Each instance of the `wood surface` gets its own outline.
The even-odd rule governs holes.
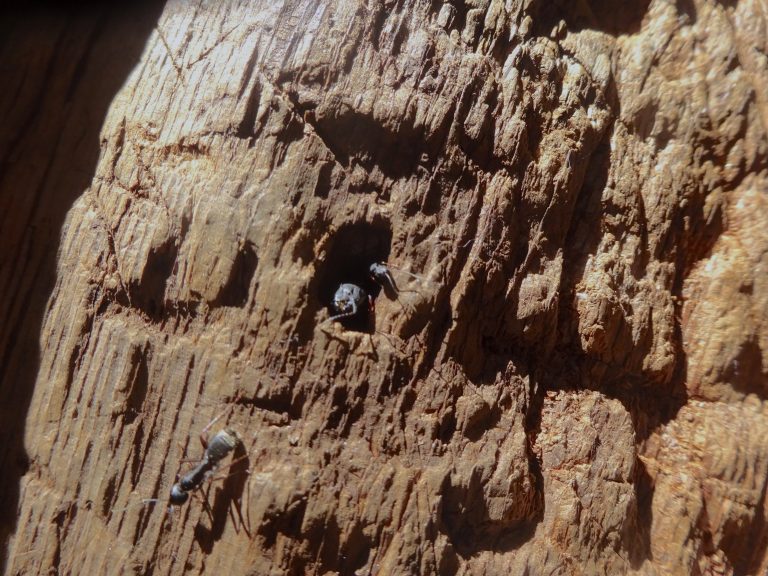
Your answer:
[[[98,4],[76,11],[31,9],[14,13],[0,23],[0,344],[0,533],[5,574],[473,574],[763,574],[768,567],[768,407],[768,7],[764,0],[690,0],[546,2],[530,0],[171,2],[117,9]],[[204,456],[198,436],[218,414],[212,433],[227,425],[243,439],[232,460],[183,506],[168,510],[169,489]],[[353,323],[328,322],[334,290],[348,280],[366,287],[376,307]],[[399,290],[379,289],[366,275],[372,262],[387,262]]]

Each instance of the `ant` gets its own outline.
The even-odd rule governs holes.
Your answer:
[[[374,301],[364,288],[352,283],[341,283],[335,293],[330,307],[335,313],[325,322],[330,322],[356,316],[362,311],[373,312],[374,308]],[[389,298],[396,299],[400,291],[388,266],[380,262],[374,262],[367,267],[370,279],[381,286]],[[406,271],[402,271],[416,278],[421,277]]]
[[[331,322],[338,320],[355,316],[366,306],[369,312],[373,310],[374,305],[372,297],[362,288],[354,284],[348,283],[342,283],[335,292],[331,306],[333,310],[337,313],[329,318],[326,322]]]
[[[423,277],[404,269],[391,266],[389,267],[385,264],[381,262],[374,262],[369,267],[369,272],[371,279],[381,286],[388,298],[395,300],[401,292],[416,292],[413,290],[401,290],[398,286],[390,269],[391,268],[401,273],[409,276],[419,281],[424,281]],[[427,280],[431,284],[433,283]]]
[[[369,267],[369,272],[372,279],[380,285],[381,285],[388,297],[395,297],[399,294],[399,290],[392,274],[388,267],[384,263],[374,262]]]
[[[225,428],[216,433],[210,441],[208,441],[208,432],[213,425],[230,410],[227,410],[216,417],[204,428],[200,435],[200,440],[204,450],[204,455],[197,465],[181,477],[177,477],[177,481],[171,488],[169,499],[169,512],[174,506],[180,506],[187,502],[190,492],[199,488],[206,479],[210,477],[219,464],[223,460],[240,445],[242,445],[242,440],[236,431],[231,428]],[[158,502],[158,499],[145,499],[143,503]],[[209,513],[211,513],[207,501],[205,503]],[[237,463],[236,458],[230,465]]]
[[[230,428],[221,429],[208,444],[206,433],[210,423],[201,434],[200,439],[205,451],[202,459],[199,464],[182,477],[172,486],[170,494],[170,504],[175,505],[182,505],[188,500],[189,492],[198,488],[224,458],[240,444],[241,440],[236,431]]]

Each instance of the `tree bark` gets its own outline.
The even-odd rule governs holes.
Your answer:
[[[18,16],[7,22],[0,60],[9,73],[2,98],[0,311],[3,503],[6,573],[143,574],[757,574],[768,569],[768,442],[768,196],[768,13],[761,0],[617,3],[601,0],[570,3],[470,1],[286,2],[169,3],[125,12]],[[168,510],[170,488],[204,456],[198,437],[218,415],[209,433],[228,427],[243,441],[185,505]],[[344,281],[360,285],[372,299],[355,318],[330,321],[334,292]],[[387,262],[396,286],[379,286],[368,274],[374,262]]]

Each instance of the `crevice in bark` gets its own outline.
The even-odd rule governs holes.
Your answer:
[[[388,222],[379,219],[374,221],[343,225],[335,232],[330,240],[325,259],[318,265],[319,277],[317,284],[317,298],[327,308],[330,315],[338,314],[331,306],[335,292],[342,283],[351,283],[363,289],[375,302],[383,288],[372,278],[369,268],[371,264],[378,262],[386,262],[391,251],[392,232]],[[350,330],[372,333],[376,321],[365,311],[361,311],[354,316],[342,319],[342,324]]]
[[[132,442],[131,459],[129,463],[127,463],[130,467],[130,476],[132,485],[136,485],[139,483],[143,466],[143,457],[144,424],[140,421],[132,431]]]
[[[108,517],[114,505],[115,499],[117,492],[117,475],[112,475],[109,479],[101,500],[101,514],[104,518]]]
[[[154,321],[159,321],[165,312],[165,294],[167,283],[173,272],[178,255],[178,246],[174,238],[169,237],[162,245],[151,250],[148,255],[143,267],[140,281],[129,283],[127,287],[131,304],[145,313]]]
[[[646,560],[651,559],[650,534],[652,523],[652,505],[654,490],[653,481],[648,473],[642,460],[636,459],[635,465],[634,488],[637,505],[637,512],[634,521],[628,522],[626,532],[623,538],[623,548],[628,551],[628,560],[632,568],[637,570]]]
[[[256,272],[258,260],[254,245],[247,241],[236,254],[234,262],[231,267],[229,275],[217,295],[211,302],[211,307],[225,306],[243,308],[248,303],[250,291]]]
[[[265,548],[274,548],[277,538],[281,535],[295,539],[302,539],[302,522],[306,512],[308,495],[302,494],[297,494],[294,499],[287,503],[284,510],[268,510],[261,522],[257,531],[265,540]]]
[[[409,125],[405,122],[398,125],[396,130],[371,114],[362,113],[350,108],[345,108],[333,117],[317,116],[316,131],[339,162],[347,168],[357,164],[370,171],[374,166],[380,168],[384,174],[393,180],[405,178],[414,173],[422,153],[425,149],[423,129]]]
[[[125,414],[124,421],[126,425],[132,424],[136,418],[142,411],[149,387],[149,377],[147,353],[146,349],[137,348],[134,349],[131,359],[131,363],[135,368],[131,384],[123,408]]]
[[[257,137],[261,127],[256,125],[256,117],[261,99],[261,84],[258,79],[254,81],[250,91],[246,96],[245,106],[242,117],[236,127],[234,132],[237,137],[242,138],[253,138]],[[258,52],[254,49],[250,55],[246,65],[246,71],[243,77],[241,87],[237,95],[238,99],[242,99],[247,87],[254,77],[254,73],[258,60]]]
[[[532,449],[540,425],[544,388],[531,383],[527,392],[531,399],[526,411],[524,424],[527,440],[525,452],[534,487],[530,500],[515,505],[515,518],[491,518],[484,481],[474,472],[467,483],[454,485],[451,476],[447,475],[440,490],[441,502],[440,525],[448,536],[457,554],[465,560],[483,551],[503,553],[517,549],[532,538],[538,525],[543,518],[544,506],[544,482],[540,464]],[[496,405],[493,411],[501,415],[502,407]],[[458,386],[457,390],[460,394],[465,388]],[[523,382],[513,376],[512,381]],[[506,374],[502,379],[507,380]]]
[[[578,2],[571,2],[567,0],[537,0],[531,10],[537,35],[548,36],[561,19],[565,21],[569,30],[577,32],[588,29],[604,32],[615,36],[633,34],[640,30],[644,16],[648,10],[651,0],[641,0],[630,5],[620,0],[586,0]]]
[[[254,407],[260,410],[280,415],[283,414],[289,414],[293,420],[297,418],[301,415],[294,414],[291,408],[292,384],[289,380],[278,381],[262,379],[255,393],[236,397],[231,401],[236,405]]]
[[[341,574],[355,574],[357,570],[365,566],[368,562],[371,551],[378,548],[375,542],[365,534],[363,527],[359,522],[356,522],[346,535],[346,537],[340,548],[341,555],[340,556],[343,560],[343,564],[340,563],[339,568]]]
[[[334,161],[325,161],[320,163],[318,170],[317,180],[315,185],[314,196],[321,199],[327,199],[329,194],[332,189],[334,169],[336,165]]]
[[[768,519],[765,512],[766,508],[766,497],[768,490],[768,482],[764,482],[759,499],[755,507],[755,519],[751,529],[751,552],[747,553],[744,558],[739,559],[744,567],[744,573],[753,574],[757,574],[764,561],[765,552],[768,548]]]
[[[446,477],[446,483],[440,491],[443,501],[442,515],[440,519],[440,524],[447,534],[457,554],[462,558],[467,559],[483,551],[490,551],[501,554],[516,550],[533,537],[537,525],[542,517],[540,511],[528,519],[507,523],[490,522],[487,516],[489,511],[482,505],[482,487],[478,478],[472,477],[467,488],[451,486],[450,479]]]

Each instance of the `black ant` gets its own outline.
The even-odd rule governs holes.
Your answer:
[[[374,310],[374,300],[366,290],[357,284],[349,283],[341,283],[335,292],[331,304],[331,310],[336,313],[330,317],[327,322],[354,317],[363,311],[370,313]],[[370,279],[380,285],[389,298],[396,299],[400,291],[389,268],[384,263],[374,262],[368,268]],[[416,278],[421,278],[409,272],[402,271]]]
[[[228,411],[225,411],[210,422],[203,430],[200,435],[200,441],[205,451],[203,457],[197,465],[181,477],[177,477],[177,481],[171,488],[169,499],[169,512],[174,506],[180,506],[187,502],[190,492],[199,488],[206,479],[210,477],[213,472],[224,459],[240,445],[242,445],[242,440],[236,431],[228,427],[217,432],[209,442],[208,437],[208,430]],[[144,499],[144,503],[158,502],[158,499]]]

